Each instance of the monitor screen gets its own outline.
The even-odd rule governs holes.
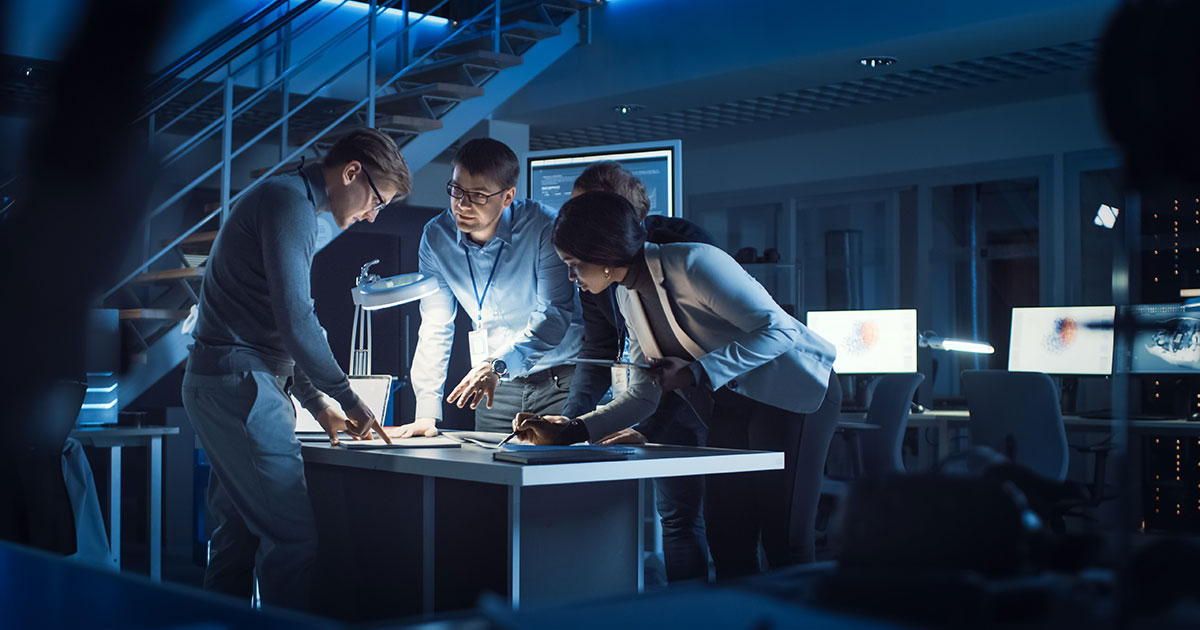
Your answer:
[[[384,375],[374,375],[370,376],[350,376],[350,386],[366,404],[379,420],[381,424],[385,421],[385,414],[392,387],[392,377]],[[296,429],[297,433],[312,432],[325,432],[316,420],[314,416],[301,406],[300,402],[293,396],[292,400],[296,410]],[[331,400],[332,406],[341,411],[339,403]]]
[[[1200,314],[1186,313],[1180,304],[1163,304],[1159,305],[1134,305],[1123,308],[1123,313],[1128,314],[1134,329],[1132,344],[1129,354],[1118,362],[1119,369],[1135,373],[1189,373],[1200,372]]]
[[[576,179],[590,165],[597,162],[609,160],[618,162],[643,182],[650,201],[649,214],[681,217],[682,173],[680,140],[573,148],[553,151],[535,151],[527,155],[528,197],[558,209],[569,199]]]
[[[1086,307],[1034,307],[1013,309],[1008,370],[1077,375],[1110,375],[1113,369],[1113,332],[1111,328],[1115,313],[1115,306],[1090,306]]]
[[[837,354],[833,369],[840,374],[881,373],[909,373],[916,372],[917,326],[915,309],[895,309],[891,310],[808,311],[808,327],[836,346]]]

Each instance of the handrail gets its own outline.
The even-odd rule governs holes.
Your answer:
[[[301,61],[281,73],[253,96],[243,101],[235,111],[239,114],[255,104],[280,82],[286,80],[292,73],[310,65],[327,48],[339,44],[372,19],[392,5],[397,0],[390,0],[379,5],[376,12],[356,21]],[[364,59],[361,54],[356,60],[345,66],[313,92],[303,103],[290,111],[253,139],[238,149],[239,154],[270,131],[288,120],[306,105],[319,97],[321,89],[342,77]],[[164,211],[205,180],[219,171],[224,163],[223,159],[185,186],[150,212],[144,221],[149,221]],[[149,258],[102,295],[101,300],[106,299],[135,277],[146,270],[177,245],[176,239]],[[269,170],[268,174],[257,179],[231,199],[230,204],[237,200],[251,188],[308,148],[328,130],[318,133]],[[442,0],[419,18],[380,41],[371,43],[371,48],[376,49],[389,43],[418,24],[429,14],[445,5],[450,0]],[[414,66],[476,21],[473,17],[421,57],[406,66],[405,71]],[[352,114],[372,97],[368,96],[337,119],[330,129]],[[195,232],[199,226],[213,218],[225,208],[218,208],[188,230],[185,236]],[[207,128],[192,138],[204,135]],[[214,129],[220,127],[221,121]]]
[[[226,53],[203,69],[177,85],[162,96],[154,100],[134,121],[136,123],[146,119],[167,103],[211,74],[215,71],[252,48],[268,36],[272,35],[284,25],[289,23],[302,13],[323,0],[303,0],[303,3],[261,29],[252,36]]]
[[[165,68],[145,89],[146,94],[152,94],[164,84],[176,78],[189,67],[221,47],[240,34],[265,15],[288,3],[291,0],[275,0],[269,4],[252,10],[191,50]]]
[[[316,61],[326,50],[342,43],[366,23],[355,21],[332,38],[310,53],[303,59],[281,72],[273,79],[261,87],[252,95],[245,99],[234,108],[232,116],[236,118],[262,100],[278,86],[298,72],[303,70]],[[186,140],[162,158],[163,166],[169,166],[207,139],[221,127],[223,120],[218,119],[211,122],[198,132]],[[397,0],[392,0],[380,5],[380,12],[389,7]],[[313,92],[314,94],[327,85],[328,81]],[[407,29],[416,24],[419,20],[406,28]],[[443,4],[448,0],[441,0]],[[370,19],[369,15],[363,19]],[[344,73],[339,71],[338,76]]]
[[[371,76],[367,96],[350,106],[332,122],[307,140],[235,195],[228,195],[227,169],[232,161],[319,97],[324,88],[340,79],[366,59],[370,63],[377,50],[407,33],[428,16],[450,2],[442,0],[418,18],[380,40],[369,38],[368,50],[338,70],[316,88],[297,106],[291,108],[266,128],[234,150],[228,144],[228,134],[222,159],[152,210],[144,221],[149,222],[217,172],[223,170],[222,197],[225,202],[144,262],[100,297],[104,300],[152,265],[206,223],[225,211],[257,185],[315,144],[318,140],[366,105],[369,109],[377,91],[392,84],[487,16],[504,12],[497,1],[474,16],[459,23],[459,27],[428,49],[418,59],[407,59],[409,63],[381,84]],[[170,164],[192,150],[223,126],[231,125],[234,118],[246,112],[296,73],[306,68],[328,49],[341,43],[365,24],[370,28],[374,20],[399,0],[386,0],[375,5],[375,11],[352,23],[333,38],[325,42],[299,62],[292,64],[252,95],[234,107],[229,99],[233,77],[275,51],[281,44],[274,45],[233,72],[233,61],[247,50],[295,19],[321,0],[306,0],[303,4],[270,24],[257,34],[173,89],[167,97],[158,99],[138,120],[145,119],[176,96],[225,66],[224,86],[203,99],[202,103],[222,91],[226,91],[225,116],[202,129],[163,158],[163,164]],[[303,31],[331,14],[332,10],[304,25]]]
[[[155,134],[161,134],[178,122],[184,119],[192,112],[213,97],[220,93],[223,89],[223,85],[218,85],[213,91],[187,108],[173,119],[165,124],[157,125],[154,130]],[[248,68],[259,63],[264,59],[274,54],[285,45],[290,45],[290,41],[279,41],[264,50],[256,57],[248,61],[240,67],[233,71],[234,77],[239,76]],[[300,36],[346,4],[350,0],[343,0],[338,5],[332,6],[325,13],[314,18],[291,33],[292,40]]]

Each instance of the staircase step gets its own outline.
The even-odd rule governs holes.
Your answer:
[[[501,23],[501,35],[528,40],[538,41],[559,35],[562,31],[559,27],[541,22],[520,19],[506,24]],[[468,36],[462,40],[446,44],[438,49],[438,53],[463,54],[480,50],[491,51],[494,44],[490,30],[485,33]],[[418,51],[417,56],[421,55],[425,51]]]
[[[188,317],[190,310],[149,308],[139,308],[137,309],[120,309],[119,314],[119,320],[153,320],[182,321]]]
[[[463,66],[468,65],[480,68],[495,70],[501,70],[519,65],[523,62],[520,56],[506,53],[498,53],[488,50],[477,50],[470,53],[459,55],[419,66],[403,76],[401,80],[408,82],[423,83],[437,83],[441,82],[460,83],[465,80]],[[386,80],[386,76],[380,80]]]
[[[435,119],[413,116],[384,115],[376,117],[376,128],[387,133],[393,133],[401,135],[413,135],[435,130],[442,128],[442,121]],[[356,121],[344,123],[336,127],[323,136],[321,140],[330,142],[352,130],[364,127],[363,123]],[[304,143],[310,138],[303,138]]]
[[[506,13],[515,18],[542,22],[545,18],[542,13],[543,6],[555,24],[559,24],[573,14],[586,8],[601,6],[602,3],[594,0],[549,0],[541,2],[534,2],[517,7]]]
[[[274,171],[273,176],[282,174],[293,173],[300,167],[301,161],[297,160],[292,162],[287,163]],[[253,179],[257,179],[266,173],[272,167],[268,166],[251,171],[251,176]],[[315,162],[310,159],[305,161],[305,164],[311,164]]]
[[[451,83],[433,83],[422,86],[403,90],[393,94],[376,97],[376,111],[381,114],[402,115],[425,115],[421,100],[427,98],[451,101],[461,101],[484,95],[484,89],[480,87]]]
[[[130,283],[146,283],[167,282],[190,279],[193,278],[197,279],[202,278],[204,271],[202,267],[182,267],[184,268],[172,269],[143,273],[133,278]]]
[[[219,232],[215,231],[208,231],[196,232],[183,239],[177,246],[211,245],[216,239]],[[221,205],[218,201],[205,206],[205,212],[208,213],[216,209]],[[163,246],[170,244],[171,240],[163,240]]]

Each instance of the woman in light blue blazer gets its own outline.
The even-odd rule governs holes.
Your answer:
[[[598,294],[617,282],[617,302],[628,324],[630,358],[633,363],[651,362],[651,370],[634,370],[628,387],[607,405],[577,418],[519,414],[513,425],[521,438],[541,444],[568,444],[586,440],[599,441],[638,422],[653,412],[663,391],[674,391],[685,397],[709,424],[708,446],[784,451],[785,471],[713,476],[707,478],[705,515],[709,544],[719,578],[735,577],[759,571],[757,548],[760,537],[771,568],[811,558],[811,536],[805,537],[809,548],[797,552],[789,545],[789,523],[793,513],[792,498],[796,483],[819,484],[819,479],[795,479],[800,437],[806,422],[817,421],[831,432],[841,405],[841,389],[832,370],[835,347],[783,311],[762,286],[721,249],[698,243],[649,244],[635,210],[623,197],[605,192],[589,192],[565,203],[554,225],[553,243],[580,289]],[[810,522],[816,494],[812,506],[795,511]],[[824,459],[824,452],[808,455]],[[799,526],[811,530],[811,522]]]

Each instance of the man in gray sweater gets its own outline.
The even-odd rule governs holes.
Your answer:
[[[212,465],[207,502],[214,525],[204,588],[249,599],[256,571],[264,604],[310,609],[311,571],[316,549],[316,533],[305,480],[290,390],[335,440],[339,428],[355,436],[369,436],[372,429],[386,439],[377,419],[350,387],[349,380],[334,358],[310,298],[310,273],[318,236],[318,213],[331,212],[337,225],[343,229],[360,220],[371,222],[385,205],[410,193],[410,172],[393,139],[373,129],[353,130],[334,145],[324,160],[267,180],[240,199],[221,228],[210,257],[202,287],[198,318],[182,388],[184,406]],[[330,405],[336,399],[345,413]]]

